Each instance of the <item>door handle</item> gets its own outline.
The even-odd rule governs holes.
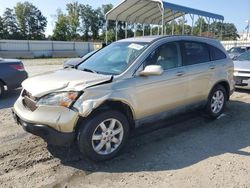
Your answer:
[[[176,73],[176,76],[182,76],[186,73],[184,71],[180,71]]]
[[[209,68],[213,70],[214,68],[215,70],[215,65],[210,65]]]

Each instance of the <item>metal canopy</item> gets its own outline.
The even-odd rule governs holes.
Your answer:
[[[170,22],[180,17],[184,19],[186,14],[189,14],[192,20],[192,31],[193,33],[194,17],[196,15],[199,17],[205,17],[210,25],[210,19],[215,20],[224,21],[224,16],[216,14],[191,8],[178,5],[160,0],[125,0],[119,4],[108,12],[106,14],[106,32],[108,29],[108,21],[111,20],[116,21],[116,27],[118,21],[126,22],[126,32],[127,30],[127,24],[135,24],[134,28],[136,34],[136,24],[143,24],[143,29],[145,24],[149,24],[161,26],[161,34],[164,34],[164,24]],[[117,38],[117,26],[116,28],[116,40]],[[185,26],[183,21],[183,32]],[[107,31],[106,33],[106,43],[107,41]],[[174,24],[173,29],[172,35],[174,32]],[[143,33],[144,35],[144,28]]]
[[[164,21],[167,22],[171,21],[186,14],[192,14],[206,17],[219,20],[224,20],[224,17],[220,15],[199,10],[170,3],[162,1],[163,0],[125,0],[109,11],[106,15],[106,20],[122,21],[131,23],[152,24],[160,25],[161,24],[162,16],[162,10],[164,10]]]

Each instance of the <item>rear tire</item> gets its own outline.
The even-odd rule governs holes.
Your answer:
[[[206,111],[210,118],[215,119],[220,116],[223,112],[225,108],[227,100],[227,96],[226,91],[224,87],[220,85],[218,85],[214,87],[209,96],[208,99],[206,107]]]
[[[129,135],[129,124],[127,118],[123,114],[118,111],[110,110],[102,112],[98,112],[91,116],[79,131],[77,139],[78,143],[79,150],[91,160],[96,161],[101,161],[108,160],[118,155],[125,144]]]

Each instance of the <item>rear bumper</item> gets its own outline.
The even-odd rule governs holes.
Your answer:
[[[9,91],[11,89],[17,89],[15,88],[21,87],[21,83],[26,79],[28,78],[28,75],[26,71],[16,71],[14,75],[13,74],[10,79],[9,77],[6,81],[6,83]]]
[[[46,125],[37,125],[27,122],[23,120],[12,110],[12,113],[15,120],[18,125],[22,126],[23,129],[28,132],[35,135],[40,137],[44,139],[47,143],[54,145],[63,146],[69,146],[74,142],[76,135],[76,133],[74,132],[66,133],[60,132],[54,129],[53,129]]]

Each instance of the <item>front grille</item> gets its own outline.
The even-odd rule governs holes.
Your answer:
[[[25,97],[26,96],[34,101],[38,100],[36,98],[32,96],[33,95],[26,90],[23,90],[22,96]]]
[[[36,98],[31,95],[31,93],[30,93],[26,90],[24,90],[22,94],[23,100],[23,105],[27,108],[32,111],[35,111],[37,109],[36,102]]]

